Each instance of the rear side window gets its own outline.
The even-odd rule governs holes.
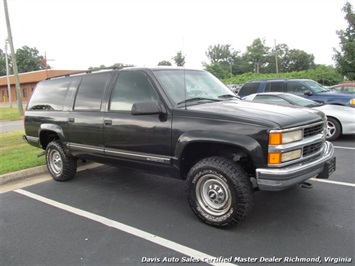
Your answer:
[[[44,81],[39,83],[36,87],[26,110],[50,110],[59,111],[63,110],[64,103],[67,92],[71,82],[71,79],[67,78],[56,79]]]
[[[92,75],[83,78],[79,86],[76,97],[75,101],[74,110],[78,110],[97,111],[101,109],[101,105],[102,99],[106,85],[109,75]]]
[[[283,90],[283,82],[270,82],[266,85],[265,92],[282,92]]]
[[[244,97],[245,96],[252,94],[257,93],[260,83],[256,82],[254,84],[254,82],[252,83],[247,83],[243,85],[238,94],[239,95]]]

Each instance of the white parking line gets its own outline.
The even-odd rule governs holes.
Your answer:
[[[334,146],[334,148],[343,149],[355,150],[355,148],[353,147],[348,147],[338,146]]]
[[[332,184],[340,185],[344,186],[355,187],[355,184],[351,183],[343,182],[335,181],[324,179],[311,178],[310,180],[318,182],[320,182]]]
[[[236,264],[228,263],[220,260],[224,259],[220,257],[215,257],[169,240],[149,233],[144,231],[127,225],[83,210],[64,204],[58,202],[38,195],[21,189],[18,189],[13,191],[15,192],[52,206],[74,214],[97,222],[102,224],[119,230],[162,246],[178,252],[187,256],[192,257],[199,260],[199,261],[207,263],[211,265],[231,265],[236,266]]]

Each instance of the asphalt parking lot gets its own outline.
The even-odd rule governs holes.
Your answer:
[[[281,192],[255,192],[255,205],[252,215],[238,226],[228,230],[217,229],[201,223],[191,211],[185,197],[184,182],[148,174],[106,166],[78,172],[76,178],[70,182],[60,183],[51,180],[13,190],[0,195],[0,226],[1,230],[0,253],[0,265],[165,265],[169,264],[192,265],[281,265],[287,264],[306,265],[326,264],[353,265],[355,257],[355,178],[354,174],[355,154],[355,142],[353,136],[340,139],[332,143],[336,146],[337,169],[330,179],[323,182],[312,179],[313,189],[297,187]]]

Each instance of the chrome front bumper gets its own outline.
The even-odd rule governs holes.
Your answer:
[[[327,178],[328,176],[324,177],[324,170],[328,168],[327,164],[331,163],[334,168],[332,171],[334,171],[335,167],[334,146],[329,142],[325,142],[323,151],[321,157],[312,161],[307,161],[286,167],[282,168],[260,168],[256,169],[256,181],[259,189],[265,191],[281,191],[298,184],[312,177]]]

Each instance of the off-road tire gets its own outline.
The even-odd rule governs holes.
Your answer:
[[[76,173],[77,167],[77,159],[73,157],[67,155],[64,150],[60,141],[56,140],[49,143],[46,148],[46,160],[47,168],[49,172],[54,180],[62,182],[67,181],[73,179]]]
[[[254,198],[252,185],[246,173],[241,166],[223,157],[216,156],[203,159],[195,164],[188,173],[187,180],[187,186],[186,191],[189,204],[195,214],[205,223],[220,228],[229,228],[239,223],[251,213],[254,203]]]

